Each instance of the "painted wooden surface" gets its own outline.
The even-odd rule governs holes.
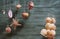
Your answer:
[[[60,0],[32,0],[33,1],[35,5],[33,9],[29,11],[27,7],[28,7],[28,4],[27,4],[30,0],[20,0],[20,4],[22,5],[21,10],[20,8],[16,17],[18,19],[21,21],[22,19],[22,15],[21,17],[22,12],[27,11],[25,12],[30,12],[30,16],[29,19],[23,21],[25,22],[25,23],[23,28],[15,33],[14,31],[15,34],[14,34],[10,36],[6,36],[6,34],[4,33],[6,25],[8,25],[10,22],[7,15],[8,10],[10,7],[8,6],[11,6],[13,12],[14,12],[16,8],[15,7],[16,4],[18,4],[18,1],[16,0],[5,0],[6,3],[5,3],[5,7],[6,13],[4,16],[1,11],[0,14],[0,31],[1,31],[0,35],[0,39],[43,39],[41,35],[39,34],[41,29],[44,28],[45,22],[45,18],[49,16],[54,17],[55,17],[57,22],[56,23],[57,28],[56,32],[57,34],[56,35],[56,39],[60,39]],[[1,7],[0,12],[2,8],[3,10],[4,8],[3,7],[4,5],[1,4],[3,4],[3,0],[0,0],[0,9]],[[8,1],[8,5],[7,3]],[[25,10],[24,11],[24,9],[25,9]]]

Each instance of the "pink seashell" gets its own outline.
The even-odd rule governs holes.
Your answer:
[[[34,6],[34,4],[31,0],[29,3],[29,10],[31,10]]]
[[[11,32],[11,28],[10,27],[6,27],[6,29],[5,29],[7,33],[10,33]]]

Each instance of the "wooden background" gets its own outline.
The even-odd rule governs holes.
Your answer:
[[[39,34],[42,28],[44,28],[45,22],[45,18],[49,16],[54,17],[55,17],[57,22],[56,23],[57,28],[56,32],[57,34],[56,35],[56,39],[60,39],[60,0],[31,0],[32,1],[33,1],[35,5],[33,9],[29,11],[28,8],[28,3],[30,0],[0,0],[0,35],[0,39],[43,39],[41,35]],[[21,14],[25,11],[29,13],[30,13],[30,15],[29,19],[25,20],[22,21],[25,23],[23,28],[19,31],[15,32],[17,33],[13,32],[16,33],[10,36],[6,36],[6,34],[4,33],[6,25],[10,24],[10,22],[7,15],[9,9],[11,6],[12,11],[14,12],[16,8],[16,6],[15,8],[16,4],[18,4],[18,1],[21,1],[19,2],[22,6],[19,10],[17,15],[16,18],[21,21],[22,19],[22,18]],[[3,12],[1,10],[4,9],[6,10],[6,14],[5,15],[1,13]],[[4,3],[4,1],[5,1],[5,2]]]

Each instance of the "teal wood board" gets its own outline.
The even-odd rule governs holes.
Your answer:
[[[30,0],[5,0],[5,3],[4,0],[0,0],[0,39],[43,39],[43,38],[40,34],[41,29],[45,27],[45,18],[49,16],[51,17],[55,17],[56,19],[56,24],[57,30],[56,31],[56,35],[55,39],[60,39],[60,0],[31,0],[32,1],[33,1],[35,5],[33,9],[32,10],[28,10],[28,3]],[[8,18],[7,14],[10,7],[11,7],[12,11],[14,12],[16,10],[16,6],[15,8],[16,4],[18,4],[18,1],[21,1],[19,2],[22,6],[18,11],[18,15],[17,13],[16,17],[18,20],[23,22],[25,24],[22,26],[25,26],[21,28],[23,29],[18,29],[16,33],[14,30],[13,34],[10,34],[10,36],[8,36],[4,33],[5,31],[6,26],[9,24],[10,24],[9,18]],[[23,20],[22,18],[22,14],[25,10],[26,12],[30,13],[30,17],[26,20]],[[7,10],[6,11],[6,14],[2,14],[1,10],[3,9]],[[4,8],[4,7],[5,7],[6,8]]]

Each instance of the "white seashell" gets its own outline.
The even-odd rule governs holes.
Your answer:
[[[47,30],[46,29],[42,29],[40,33],[41,35],[45,36],[47,34]]]
[[[56,19],[54,18],[52,18],[52,23],[56,24],[54,23],[56,23]]]
[[[53,24],[47,23],[45,26],[46,29],[49,30],[47,29],[52,30],[56,30],[56,28],[55,24]]]
[[[11,18],[12,18],[12,10],[9,10],[8,13],[8,17]]]
[[[34,6],[34,4],[31,0],[30,5],[30,6]]]
[[[49,28],[50,23],[47,23],[45,26],[45,27],[47,30],[51,28]]]
[[[56,30],[56,28],[55,24],[50,24],[49,26],[50,30]]]
[[[5,11],[3,11],[3,14],[5,14]]]
[[[51,23],[51,17],[47,17],[46,19],[46,23]]]

